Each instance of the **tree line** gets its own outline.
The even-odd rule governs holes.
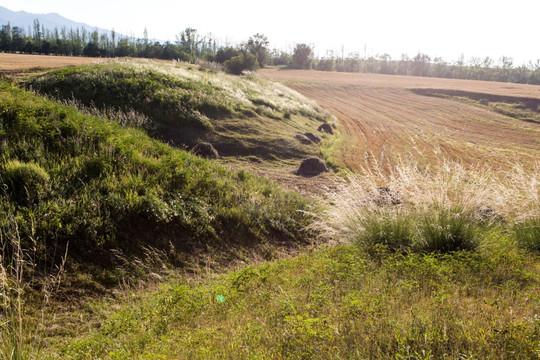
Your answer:
[[[128,37],[112,31],[89,31],[84,28],[61,28],[47,29],[36,19],[28,30],[8,24],[0,27],[0,51],[4,52],[72,56],[105,57],[135,57],[165,59],[192,62],[203,61],[220,63],[230,73],[239,74],[246,70],[253,70],[270,65],[301,69],[312,69],[326,71],[373,73],[497,81],[534,84],[540,84],[540,60],[521,66],[515,66],[511,57],[503,57],[497,61],[488,57],[483,59],[475,58],[465,61],[462,55],[456,62],[447,62],[438,57],[433,59],[427,55],[420,53],[411,58],[405,54],[398,60],[393,59],[387,54],[372,56],[362,56],[358,53],[352,53],[346,56],[336,56],[330,50],[325,56],[318,58],[314,56],[312,44],[296,44],[291,53],[277,49],[270,50],[268,38],[261,34],[256,34],[247,41],[233,46],[221,46],[212,35],[201,35],[196,29],[187,28],[178,34],[175,42],[150,40],[146,29],[142,38]]]
[[[326,56],[312,61],[312,69],[327,71],[372,73],[446,78],[496,81],[529,84],[540,84],[540,59],[534,63],[530,61],[527,65],[515,66],[512,57],[503,56],[497,61],[489,57],[481,58],[474,57],[466,61],[463,55],[454,62],[446,62],[441,57],[432,58],[426,54],[420,53],[411,58],[403,54],[399,60],[391,59],[390,55],[386,54],[366,57],[362,57],[357,53],[350,54],[346,57],[335,57],[332,52],[328,52]]]

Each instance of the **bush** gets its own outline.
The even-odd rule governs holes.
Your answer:
[[[476,227],[472,217],[461,209],[442,209],[429,214],[425,215],[419,225],[419,240],[415,245],[419,251],[436,252],[444,253],[462,250],[475,250],[479,244],[479,240],[476,231]]]
[[[402,250],[411,246],[413,240],[414,232],[413,222],[411,220],[411,216],[399,213],[389,214],[382,214],[372,213],[372,215],[360,220],[359,225],[364,229],[357,234],[354,240],[357,244],[364,246],[384,245],[393,250]]]
[[[256,56],[250,53],[241,53],[234,57],[229,60],[225,61],[224,65],[227,72],[233,74],[237,75],[241,74],[245,70],[252,71],[258,69],[258,64]]]
[[[0,182],[7,186],[6,190],[8,195],[20,204],[31,204],[37,201],[44,193],[49,180],[49,175],[42,167],[35,163],[30,162],[26,163],[15,160],[11,160],[6,163],[2,172]]]
[[[540,252],[540,218],[533,218],[524,222],[516,224],[514,227],[514,234],[517,241],[520,246],[525,249],[536,252]]]

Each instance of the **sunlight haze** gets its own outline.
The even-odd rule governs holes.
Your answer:
[[[188,27],[196,28],[200,34],[212,33],[221,45],[240,43],[256,33],[262,33],[268,37],[271,47],[290,51],[296,43],[314,44],[316,56],[325,56],[328,50],[333,50],[335,55],[357,52],[362,56],[367,56],[388,53],[393,59],[399,59],[403,53],[412,57],[420,52],[428,54],[431,58],[440,57],[447,61],[455,61],[463,54],[465,59],[490,57],[497,62],[502,55],[512,57],[516,66],[540,59],[538,48],[532,40],[538,34],[537,15],[540,9],[540,3],[536,1],[519,0],[511,2],[493,1],[397,1],[393,0],[384,2],[366,1],[299,2],[279,0],[263,3],[248,1],[183,0],[179,1],[107,1],[99,0],[82,5],[78,2],[61,0],[43,1],[34,0],[30,1],[0,1],[0,5],[16,11],[22,10],[34,13],[46,13],[55,12],[72,20],[107,29],[114,29],[120,33],[141,38],[145,27],[151,39],[174,42],[178,33]]]

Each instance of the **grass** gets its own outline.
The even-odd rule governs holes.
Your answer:
[[[2,193],[0,200],[0,255],[2,295],[0,350],[6,358],[24,359],[36,357],[41,345],[40,297],[47,300],[51,293],[46,280],[55,278],[55,274],[63,273],[62,297],[69,299],[75,294],[96,296],[108,287],[116,287],[120,281],[136,281],[151,273],[163,271],[163,267],[187,269],[208,256],[217,264],[253,256],[272,257],[276,248],[293,247],[310,242],[314,233],[306,229],[318,208],[315,203],[295,193],[284,191],[277,184],[242,171],[227,170],[214,161],[205,160],[151,138],[143,130],[122,126],[113,120],[82,113],[77,109],[30,93],[5,82],[0,82],[0,182]],[[133,267],[138,263],[145,263],[144,267]]]
[[[204,160],[154,139],[166,137],[165,128],[190,129],[214,139],[230,136],[250,149],[249,156],[271,158],[278,149],[274,141],[330,119],[293,93],[254,77],[229,78],[224,74],[167,63],[130,61],[103,65],[59,70],[34,79],[32,87],[63,99],[62,104],[0,82],[0,179],[3,193],[0,202],[0,326],[0,356],[7,358],[95,359],[242,358],[283,359],[397,359],[472,358],[528,359],[540,357],[540,264],[537,252],[540,203],[540,166],[529,172],[517,166],[507,173],[442,161],[436,169],[405,162],[385,171],[375,163],[360,174],[346,174],[346,182],[331,187],[324,213],[315,202],[279,188],[276,184],[243,171],[227,170],[216,161]],[[280,249],[308,245],[322,232],[333,245],[278,259]],[[322,146],[323,155],[331,160],[336,143],[327,138]],[[73,99],[44,89],[48,86],[67,92],[71,86],[79,95]],[[299,153],[295,147],[279,161],[294,159]],[[97,88],[110,92],[100,100]],[[162,111],[172,116],[164,121]]]
[[[538,217],[539,206],[538,169],[528,172],[518,167],[512,171],[498,173],[486,168],[470,170],[457,163],[445,162],[442,167],[434,170],[419,167],[417,164],[403,162],[390,172],[364,170],[366,175],[349,174],[347,184],[337,186],[331,197],[333,205],[327,212],[327,221],[321,221],[321,228],[325,228],[329,235],[335,238],[359,243],[364,245],[385,244],[394,249],[406,247],[410,250],[447,252],[465,249],[473,249],[477,247],[479,233],[487,231],[492,227],[529,221]],[[381,200],[381,187],[400,199],[394,203]]]
[[[535,252],[540,253],[540,218],[539,217],[535,218],[531,218],[523,222],[520,222],[514,225],[514,231],[516,239],[519,245],[528,250]]]
[[[326,217],[317,225],[338,242],[353,242],[329,247],[323,246],[307,254],[225,270],[221,275],[207,270],[188,276],[183,276],[149,291],[139,289],[126,290],[118,310],[110,311],[99,327],[87,332],[71,330],[69,341],[50,334],[50,341],[56,345],[44,350],[45,358],[97,359],[166,358],[236,359],[241,358],[295,359],[390,359],[475,358],[530,359],[540,357],[540,260],[537,254],[517,247],[513,223],[534,221],[538,209],[538,174],[522,172],[518,167],[501,182],[500,175],[483,171],[473,172],[453,163],[446,163],[446,170],[421,170],[412,164],[403,164],[388,175],[383,172],[349,176],[347,184],[335,190]]]
[[[295,134],[307,132],[314,132],[322,122],[334,122],[332,116],[304,97],[280,84],[265,81],[255,76],[234,76],[215,71],[197,71],[192,67],[177,63],[137,60],[123,60],[106,64],[67,68],[52,71],[25,82],[26,87],[60,100],[74,102],[81,110],[95,114],[107,114],[125,124],[140,126],[156,138],[166,141],[171,141],[178,146],[191,147],[201,141],[211,142],[223,156],[256,156],[264,160],[297,159],[318,154],[320,150],[316,145],[303,145],[294,139]]]
[[[479,253],[460,252],[449,255],[369,253],[358,247],[346,245],[322,249],[295,258],[244,267],[226,274],[195,279],[186,278],[164,286],[154,293],[132,292],[118,311],[112,313],[99,329],[66,342],[59,350],[48,352],[46,358],[92,359],[173,358],[229,359],[250,358],[281,359],[376,359],[483,358],[520,359],[536,358],[540,349],[540,315],[538,311],[540,277],[537,258],[517,251],[500,235],[490,234],[503,244],[486,247]]]
[[[75,109],[54,103],[3,83],[0,101],[2,147],[0,149],[0,176],[9,196],[1,198],[0,202],[7,207],[14,207],[20,233],[24,243],[33,230],[37,235],[38,253],[61,253],[66,244],[70,243],[70,257],[79,261],[98,263],[105,266],[115,259],[110,249],[116,249],[128,255],[139,255],[145,246],[170,250],[170,255],[214,247],[226,249],[231,245],[252,246],[265,242],[285,244],[306,241],[308,234],[303,229],[310,221],[311,202],[295,194],[283,191],[274,183],[245,173],[226,170],[217,163],[204,160],[150,138],[141,131],[121,126],[105,119],[81,114]],[[4,212],[0,217],[0,222],[8,221]]]

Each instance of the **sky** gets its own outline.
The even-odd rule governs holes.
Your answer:
[[[298,42],[313,45],[318,56],[325,56],[329,49],[337,55],[357,52],[362,56],[373,56],[387,53],[394,59],[399,59],[403,53],[413,57],[419,52],[451,62],[463,55],[465,59],[491,57],[496,62],[503,56],[514,58],[514,65],[520,65],[540,59],[540,48],[538,38],[540,34],[540,0],[514,0],[510,1],[492,0],[366,0],[351,1],[339,0],[315,1],[275,0],[271,1],[219,0],[185,0],[167,1],[163,0],[141,1],[97,0],[81,2],[70,0],[0,0],[0,5],[15,11],[23,10],[34,13],[47,13],[54,12],[75,21],[141,38],[146,27],[150,39],[175,41],[178,34],[187,27],[196,28],[201,35],[211,33],[223,45],[240,43],[258,32],[267,36],[271,47],[291,51]]]

